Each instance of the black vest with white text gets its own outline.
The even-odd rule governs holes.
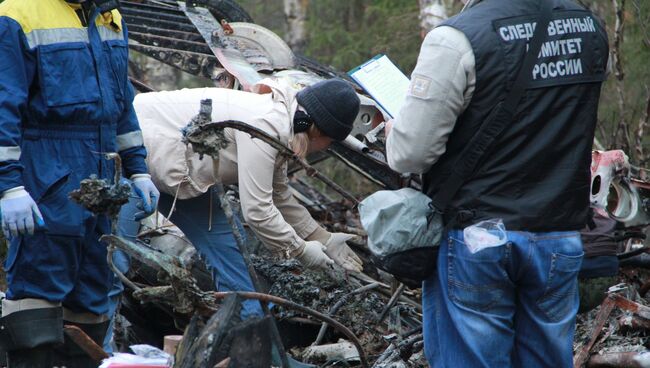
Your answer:
[[[532,72],[529,88],[521,99],[514,118],[492,149],[482,160],[473,176],[458,191],[450,205],[450,212],[465,210],[475,215],[468,223],[459,222],[454,227],[462,227],[485,219],[502,218],[508,230],[545,232],[582,229],[586,223],[589,204],[591,152],[601,85],[605,78],[608,55],[607,35],[602,25],[590,12],[569,0],[549,0],[554,2],[553,18],[548,27],[548,38],[543,44]],[[458,119],[447,144],[446,152],[424,176],[424,191],[431,197],[444,182],[452,166],[493,107],[505,97],[520,68],[539,13],[539,0],[484,0],[466,11],[446,21],[443,25],[460,30],[469,39],[475,56],[476,70],[476,86],[470,104]]]

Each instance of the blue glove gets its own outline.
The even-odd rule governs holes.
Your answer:
[[[6,238],[16,237],[20,234],[25,235],[33,235],[35,227],[35,222],[41,228],[45,226],[42,215],[37,205],[28,192],[21,186],[5,191],[0,201],[0,215],[2,223],[2,229]]]
[[[142,206],[137,206],[144,211],[135,214],[134,218],[137,222],[149,216],[155,212],[160,194],[150,178],[150,175],[146,174],[136,174],[131,177],[133,184],[133,190],[142,200]]]

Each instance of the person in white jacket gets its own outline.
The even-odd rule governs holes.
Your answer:
[[[287,160],[268,144],[241,131],[226,128],[225,135],[230,144],[220,152],[218,172],[214,172],[212,160],[207,157],[202,159],[181,141],[181,129],[199,112],[200,100],[210,98],[213,105],[212,121],[238,120],[258,128],[278,139],[300,155],[324,149],[334,140],[341,141],[348,136],[359,110],[359,98],[349,84],[341,80],[322,81],[299,91],[281,81],[266,79],[258,84],[249,92],[218,88],[186,89],[175,91],[146,93],[136,96],[134,103],[149,154],[147,159],[152,179],[161,192],[159,208],[165,216],[174,207],[169,219],[182,230],[211,267],[218,290],[254,291],[253,286],[229,225],[221,208],[217,195],[210,192],[217,179],[226,185],[238,183],[243,219],[266,247],[278,256],[297,259],[307,268],[321,268],[336,263],[351,272],[361,272],[362,262],[345,242],[355,235],[340,233],[330,233],[321,227],[293,197],[288,185]],[[258,302],[244,302],[242,318],[262,313]],[[120,218],[133,218],[122,213]]]

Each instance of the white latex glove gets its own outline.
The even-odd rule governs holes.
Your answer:
[[[334,264],[334,262],[325,252],[326,247],[321,243],[317,241],[307,241],[305,246],[301,254],[295,257],[304,267],[310,269],[327,268],[328,265]]]
[[[326,244],[326,250],[325,252],[329,257],[346,270],[352,272],[361,272],[363,268],[363,263],[359,257],[354,253],[346,243],[347,241],[356,237],[356,235],[343,233],[332,233]]]
[[[2,229],[6,239],[10,239],[19,235],[33,235],[35,227],[35,222],[40,227],[44,227],[43,217],[37,205],[28,192],[21,186],[5,191],[0,200],[0,215],[2,223]]]

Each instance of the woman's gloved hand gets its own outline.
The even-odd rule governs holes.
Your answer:
[[[363,263],[359,257],[350,248],[346,242],[356,237],[356,235],[343,233],[332,233],[326,243],[326,248],[325,252],[329,257],[346,270],[352,272],[361,272],[363,269]]]
[[[317,241],[307,241],[305,246],[301,254],[295,257],[306,268],[310,269],[327,268],[328,265],[334,264],[334,262],[325,252],[326,247],[321,243]]]
[[[20,234],[25,235],[33,235],[35,227],[35,222],[40,228],[45,226],[42,215],[37,205],[28,192],[21,186],[5,191],[0,200],[0,215],[2,222],[2,229],[6,238],[16,237]]]
[[[136,174],[131,177],[134,192],[141,198],[143,203],[141,208],[143,211],[135,214],[135,220],[139,221],[155,212],[160,194],[159,192],[153,183],[149,174]]]

